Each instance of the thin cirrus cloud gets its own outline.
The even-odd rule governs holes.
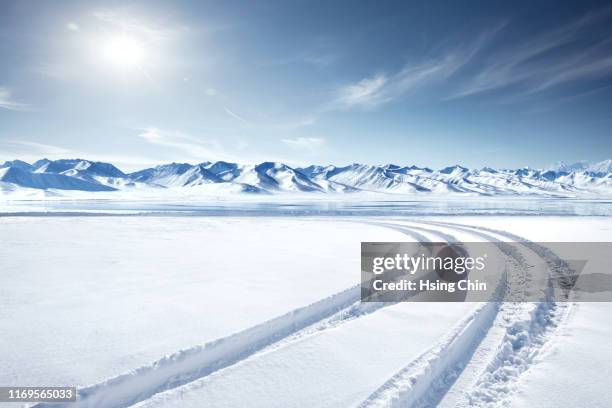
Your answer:
[[[518,101],[549,89],[574,82],[600,79],[612,74],[612,29],[608,29],[612,7],[596,12],[591,12],[558,28],[536,34],[527,41],[516,43],[510,41],[506,31],[512,24],[503,22],[483,32],[469,43],[447,48],[436,57],[413,59],[396,73],[378,73],[341,87],[327,110],[375,109],[419,89],[441,84],[442,100],[452,100],[474,96],[494,91],[504,91],[499,100],[509,102]],[[592,38],[592,28],[603,28],[604,34]]]
[[[160,129],[155,127],[149,127],[144,129],[140,129],[139,137],[143,139],[148,143],[173,149],[185,157],[199,161],[207,159],[224,160],[235,160],[235,157],[225,152],[220,143],[215,140],[205,140],[177,131]]]
[[[557,85],[572,81],[591,79],[598,79],[606,76],[612,73],[612,57],[608,56],[604,56],[600,54],[599,49],[603,48],[604,44],[599,44],[584,52],[580,53],[569,59],[563,64],[561,69],[553,73],[537,87],[533,88],[533,92],[547,89]],[[606,41],[604,45],[609,45],[610,41]]]
[[[556,29],[539,34],[520,44],[501,48],[501,51],[491,53],[479,71],[473,76],[465,81],[463,86],[451,94],[447,99],[456,99],[498,90],[514,86],[518,88],[515,92],[518,96],[525,97],[569,82],[601,78],[612,73],[612,58],[609,58],[612,32],[608,29],[605,37],[589,41],[586,47],[581,46],[581,40],[588,37],[588,31],[608,23],[611,9],[607,9],[596,13],[592,12]]]
[[[350,84],[340,89],[338,96],[332,104],[332,109],[351,109],[356,108],[373,109],[393,101],[410,92],[438,81],[444,81],[462,67],[465,62],[463,57],[451,54],[441,59],[430,61],[417,65],[409,65],[393,75],[378,74],[369,78],[365,78],[354,84]]]
[[[423,87],[437,83],[442,83],[452,77],[464,67],[484,48],[491,42],[498,32],[504,28],[507,23],[503,22],[478,35],[469,45],[462,44],[447,50],[438,57],[430,57],[421,61],[411,60],[398,71],[391,74],[384,74],[380,73],[367,78],[362,79],[355,83],[346,85],[340,88],[335,99],[331,104],[328,110],[346,110],[356,108],[372,109],[393,101],[404,95]]]
[[[13,99],[10,91],[6,88],[0,86],[0,108],[9,110],[20,111],[24,111],[29,109],[28,105],[18,102]]]
[[[248,123],[248,121],[244,118],[231,110],[229,108],[225,107],[224,110],[229,116],[243,123]]]
[[[245,156],[243,149],[249,145],[245,140],[238,141],[239,155],[235,155],[236,151],[234,148],[234,153],[228,153],[229,149],[225,149],[220,143],[214,140],[209,140],[205,141],[185,133],[172,130],[166,130],[153,127],[141,129],[138,136],[151,144],[160,146],[174,150],[178,154],[179,160],[187,160],[193,162],[214,161],[221,160],[246,164],[272,160],[287,163],[292,162],[286,157],[280,157],[268,154],[261,154],[255,151],[250,151]],[[324,139],[314,138],[299,138],[297,139],[289,139],[285,142],[295,147],[300,147],[310,149],[322,145]],[[168,160],[174,153],[168,152],[165,160]]]
[[[389,101],[390,97],[383,91],[389,80],[384,74],[379,74],[370,78],[365,78],[354,84],[348,85],[341,89],[336,102],[339,106],[347,108],[358,107],[373,107]]]
[[[288,131],[286,130],[292,130],[313,125],[318,122],[318,118],[316,115],[312,114],[306,116],[300,117],[293,119],[279,122],[275,123],[272,127],[276,129]]]
[[[224,107],[224,112],[232,118],[252,128],[282,130],[287,131],[313,125],[317,122],[318,116],[312,114],[295,118],[288,118],[284,120],[268,121],[260,121],[258,122],[249,120],[226,107]]]
[[[317,137],[296,137],[298,138],[286,139],[282,139],[281,141],[288,146],[294,148],[305,150],[312,152],[322,147],[325,143],[325,139]]]
[[[43,143],[21,140],[9,140],[4,143],[3,151],[5,149],[20,157],[28,156],[28,159],[39,159],[43,156],[47,157],[56,157],[74,154],[76,151],[57,146]]]

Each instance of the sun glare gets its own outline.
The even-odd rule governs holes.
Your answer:
[[[114,66],[121,68],[132,68],[141,66],[145,57],[145,49],[142,43],[134,38],[123,35],[109,38],[104,45],[102,52],[106,61]]]

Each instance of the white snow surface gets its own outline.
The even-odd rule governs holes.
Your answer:
[[[140,407],[200,407],[203,403],[211,407],[340,407],[355,406],[368,396],[369,392],[381,385],[381,379],[389,378],[407,362],[416,359],[453,328],[462,317],[468,316],[477,305],[472,303],[455,304],[453,309],[442,303],[402,303],[384,308],[377,312],[349,322],[339,327],[320,331],[243,362],[237,365],[172,391],[160,394],[135,406]]]
[[[0,288],[0,348],[11,351],[0,356],[0,385],[85,385],[78,403],[64,406],[213,407],[300,407],[479,406],[596,407],[612,405],[608,374],[612,361],[608,339],[612,336],[611,303],[522,303],[518,304],[434,303],[367,304],[358,302],[359,241],[446,240],[515,240],[514,234],[532,241],[611,241],[612,217],[503,216],[294,218],[278,217],[58,217],[0,217],[0,256],[4,277],[12,285]],[[546,261],[549,255],[528,244],[517,253],[504,253],[517,261],[516,268]],[[610,265],[588,265],[590,273]],[[464,172],[454,167],[448,174]]]
[[[515,385],[510,387],[508,397],[500,403],[490,406],[524,407],[552,407],[573,408],[578,407],[591,408],[612,406],[612,393],[610,389],[610,379],[612,363],[612,349],[609,345],[609,340],[612,336],[612,324],[610,318],[612,311],[612,302],[584,302],[571,304],[571,309],[564,323],[548,341],[539,354],[535,355],[533,362],[520,377]],[[513,218],[510,223],[506,217],[474,218],[457,217],[457,222],[461,222],[501,229],[525,236],[534,241],[581,242],[612,242],[612,219],[608,217],[549,217]],[[595,265],[587,263],[584,273],[596,273],[602,268],[610,268],[612,265]],[[453,407],[464,406],[449,398],[444,406]],[[581,256],[577,252],[576,260]]]
[[[0,385],[74,384],[80,387],[100,382],[153,362],[167,355],[227,336],[356,286],[359,278],[359,240],[405,240],[405,235],[383,228],[346,222],[318,222],[273,218],[258,219],[137,217],[133,218],[30,217],[24,218],[0,218],[0,256],[3,278],[12,284],[0,287],[0,349],[12,351],[0,356]]]

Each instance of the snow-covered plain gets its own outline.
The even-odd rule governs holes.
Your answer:
[[[502,216],[372,216],[367,215],[312,217],[308,211],[297,212],[302,217],[221,217],[177,216],[175,211],[162,216],[0,216],[0,255],[3,278],[11,284],[0,288],[0,347],[11,352],[0,355],[0,385],[75,385],[82,389],[80,402],[69,406],[138,407],[330,406],[540,406],[591,407],[612,405],[606,372],[612,364],[612,355],[605,343],[612,334],[609,303],[558,304],[554,306],[440,303],[359,304],[359,242],[364,241],[442,240],[451,237],[462,240],[512,240],[511,233],[535,241],[611,241],[612,218],[605,216],[520,216],[511,208]],[[542,262],[541,254],[525,248],[525,263]],[[271,215],[274,211],[267,207],[260,215]],[[593,213],[605,213],[606,209],[594,208]]]
[[[11,284],[0,287],[0,348],[13,351],[0,357],[0,383],[31,385],[43,383],[89,385],[147,364],[180,350],[207,343],[310,304],[357,285],[359,274],[359,240],[403,240],[405,235],[384,228],[343,222],[312,222],[288,219],[188,218],[143,218],[25,217],[21,218],[0,218],[0,256],[4,281]]]

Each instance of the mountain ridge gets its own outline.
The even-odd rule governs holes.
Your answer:
[[[413,165],[405,166],[395,164],[373,165],[354,163],[346,166],[316,165],[294,167],[278,162],[264,162],[257,164],[242,164],[223,161],[196,163],[168,163],[126,174],[113,164],[83,159],[63,159],[57,160],[41,159],[31,164],[20,160],[8,161],[0,165],[0,191],[13,192],[23,188],[50,190],[73,190],[93,192],[139,189],[191,189],[195,191],[251,193],[258,194],[293,193],[336,193],[369,192],[397,194],[467,194],[487,196],[500,195],[516,195],[573,197],[588,195],[612,196],[612,159],[595,163],[580,162],[571,164],[560,162],[546,169],[535,169],[527,167],[512,169],[487,167],[472,169],[457,164],[437,170]]]

